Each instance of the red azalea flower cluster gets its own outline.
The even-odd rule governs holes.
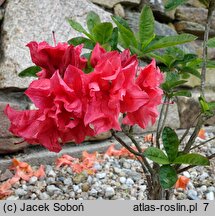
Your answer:
[[[143,68],[138,67],[138,62],[136,56],[131,56],[129,50],[126,50],[121,53],[117,51],[106,52],[98,43],[93,49],[90,61],[94,71],[86,75],[83,71],[87,64],[87,59],[81,57],[82,46],[74,46],[64,43],[60,43],[53,47],[45,42],[40,43],[32,42],[27,45],[30,49],[32,61],[43,69],[36,75],[40,78],[32,82],[25,93],[30,98],[37,108],[36,110],[32,110],[18,111],[13,109],[8,105],[5,110],[5,112],[11,122],[10,131],[14,134],[21,137],[29,143],[34,144],[39,143],[51,151],[58,152],[61,150],[61,144],[73,140],[77,143],[81,143],[87,136],[93,136],[111,129],[121,130],[119,119],[120,113],[125,113],[126,117],[123,119],[123,123],[130,125],[137,124],[144,129],[150,122],[153,124],[158,116],[157,107],[161,102],[162,94],[163,93],[159,86],[163,80],[163,75],[156,66],[154,59],[147,67]]]

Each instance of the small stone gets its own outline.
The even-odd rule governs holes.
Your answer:
[[[26,184],[24,184],[23,186],[22,184],[22,189],[27,190],[28,188]]]
[[[73,185],[73,189],[75,193],[76,192],[80,189],[78,185]]]
[[[89,193],[91,196],[97,196],[98,191],[95,189],[93,187]]]
[[[52,170],[53,170],[52,166],[50,165],[46,165],[46,167],[45,171],[48,176],[48,173]]]
[[[147,186],[145,185],[141,185],[140,187],[139,185],[139,190],[143,192],[145,192],[147,188]]]
[[[95,163],[93,167],[95,170],[100,171],[102,170],[102,166],[98,163]]]
[[[11,171],[7,169],[6,170],[3,174],[0,175],[0,181],[5,181],[13,177],[13,175]]]
[[[114,167],[114,173],[116,174],[120,174],[122,171],[120,168],[116,167]]]
[[[48,178],[47,179],[47,184],[51,184],[55,182],[55,178],[51,177],[50,177]]]
[[[96,176],[98,179],[104,179],[106,177],[106,173],[97,173]]]
[[[88,183],[83,183],[82,188],[83,193],[84,192],[88,192],[90,187]]]
[[[131,168],[131,164],[129,162],[125,161],[123,164],[123,167],[126,169],[130,169]]]
[[[187,195],[189,199],[194,200],[198,200],[197,193],[197,191],[193,190],[188,190],[188,191]]]
[[[70,198],[74,198],[75,197],[75,193],[76,192],[73,191],[69,192],[69,196]]]
[[[86,181],[87,180],[87,176],[85,174],[81,173],[80,174],[76,174],[72,179],[74,184],[79,184]]]
[[[196,171],[192,171],[190,174],[191,179],[193,179],[197,177],[198,173]]]
[[[38,180],[39,179],[35,176],[32,176],[29,181],[29,184],[34,185]]]
[[[120,4],[116,4],[114,7],[114,14],[117,16],[119,16],[123,18],[125,17],[125,12],[123,6]]]
[[[105,197],[109,198],[110,197],[111,197],[115,195],[115,191],[114,188],[108,186],[105,190]]]
[[[126,185],[130,187],[134,184],[134,181],[130,178],[129,177],[126,181]]]
[[[18,196],[23,196],[27,194],[27,191],[23,189],[19,188],[15,190],[15,194]]]
[[[207,191],[207,186],[206,185],[202,185],[200,189],[202,191],[200,192],[204,192],[203,193]]]
[[[52,195],[58,191],[61,191],[60,188],[59,188],[54,185],[48,185],[47,187],[47,191],[49,195]]]
[[[57,176],[56,181],[64,182],[65,178],[62,176],[58,177]]]
[[[90,185],[93,181],[93,180],[92,176],[88,176],[87,181]]]
[[[72,174],[73,174],[72,168],[71,167],[67,167],[66,169],[67,173]]]
[[[65,180],[63,181],[65,185],[72,185],[72,179],[70,178],[65,178],[67,179],[63,179]]]
[[[206,179],[208,177],[209,177],[208,173],[204,172],[199,176],[200,181],[202,181]]]
[[[50,196],[45,192],[39,194],[39,199],[42,200],[46,200],[50,199]]]
[[[120,177],[119,181],[120,181],[121,184],[125,184],[126,182],[126,178],[124,177]]]
[[[190,173],[188,171],[184,171],[183,174],[185,177],[190,178]]]
[[[34,193],[32,193],[30,197],[31,197],[32,201],[33,200],[37,198],[37,195]]]
[[[206,196],[206,200],[214,200],[214,192],[210,191],[212,192],[207,193]]]
[[[56,177],[56,173],[52,170],[51,169],[47,175],[50,177],[54,177],[55,178]]]
[[[185,194],[181,192],[180,191],[177,195],[177,199],[179,200],[183,200],[187,198]]]
[[[215,187],[213,186],[209,186],[208,189],[209,192],[215,192]]]
[[[17,196],[10,196],[5,199],[7,200],[19,200],[19,197]]]

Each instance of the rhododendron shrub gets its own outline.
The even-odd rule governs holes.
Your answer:
[[[135,55],[131,55],[129,50],[124,50],[123,52],[113,51],[108,52],[97,43],[93,50],[89,60],[81,56],[82,49],[82,45],[76,46],[60,43],[53,47],[45,42],[31,42],[27,45],[30,50],[32,62],[41,68],[41,71],[37,73],[38,79],[32,82],[25,93],[36,106],[37,110],[23,110],[19,111],[15,110],[8,105],[5,110],[5,112],[11,122],[10,130],[14,135],[22,137],[26,141],[31,144],[40,144],[51,151],[58,152],[61,150],[61,145],[67,142],[72,141],[79,143],[83,142],[86,136],[93,136],[112,129],[119,131],[121,130],[119,119],[120,114],[124,114],[123,124],[133,125],[137,124],[144,129],[150,124],[154,124],[158,115],[157,106],[161,103],[162,91],[159,87],[163,80],[163,75],[157,67],[154,59],[149,65],[144,68],[138,66],[138,61]],[[87,61],[92,67],[92,71],[87,74],[83,72],[87,66]]]

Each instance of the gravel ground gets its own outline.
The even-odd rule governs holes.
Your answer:
[[[94,164],[95,174],[90,175],[85,172],[80,174],[73,173],[72,169],[68,165],[60,168],[56,168],[55,164],[45,165],[46,178],[38,179],[34,176],[27,182],[22,180],[14,184],[12,189],[14,193],[5,199],[10,200],[57,200],[94,200],[98,199],[113,200],[140,200],[147,199],[146,194],[146,182],[139,162],[135,160],[126,158],[121,158],[105,156],[103,162],[97,162]],[[204,167],[200,166],[190,169],[181,174],[191,179],[186,190],[180,189],[174,189],[174,195],[172,199],[182,200],[187,199],[196,200],[201,199],[214,200],[215,192],[215,160],[211,160],[211,167]],[[201,148],[201,153],[206,156],[215,153],[215,142],[211,141]],[[207,138],[213,137],[214,133],[208,133]],[[204,141],[197,137],[196,144]],[[39,168],[35,166],[34,169]]]

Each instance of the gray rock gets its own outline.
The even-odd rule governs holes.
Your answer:
[[[95,163],[93,167],[94,169],[98,171],[102,170],[102,166],[98,163]]]
[[[93,196],[97,196],[98,191],[96,189],[92,188],[89,193],[89,195]]]
[[[67,185],[71,185],[72,183],[72,179],[71,178],[67,178],[64,180],[64,184]]]
[[[42,192],[44,193],[39,194],[39,199],[42,200],[49,200],[50,198],[50,197],[46,192]]]
[[[27,194],[27,191],[21,188],[19,188],[15,190],[15,194],[18,196],[23,196]]]
[[[204,172],[199,176],[199,180],[202,181],[209,177],[209,174],[205,172]]]
[[[188,171],[184,171],[183,174],[185,177],[190,178],[190,173]]]
[[[215,187],[213,186],[209,186],[208,189],[209,192],[215,192]]]
[[[109,185],[105,190],[105,197],[109,198],[115,195],[115,191],[113,187],[109,187]]]
[[[96,176],[98,179],[104,179],[106,177],[106,173],[97,173]]]
[[[47,175],[47,176],[55,178],[56,176],[56,172],[55,174],[54,170],[50,170]]]
[[[210,191],[212,192],[207,193],[206,196],[206,200],[214,200],[214,192]]]
[[[30,184],[34,185],[38,180],[39,179],[35,176],[32,176],[29,181],[29,185]]]
[[[48,176],[48,173],[52,170],[53,170],[52,166],[50,165],[46,165],[45,171]]]
[[[57,1],[47,0],[42,5],[40,0],[33,0],[29,1],[23,0],[8,0],[6,5],[4,19],[2,25],[2,31],[5,33],[1,35],[1,47],[4,53],[0,66],[0,88],[11,87],[26,88],[33,79],[31,78],[20,78],[16,75],[24,69],[33,65],[30,58],[29,50],[25,45],[33,40],[40,41],[46,40],[48,43],[53,44],[52,31],[55,31],[57,42],[67,42],[71,37],[75,37],[81,34],[71,28],[67,22],[67,18],[72,18],[85,25],[86,16],[89,11],[94,11],[100,15],[102,21],[110,21],[110,13],[106,12],[102,9],[88,1],[84,0],[55,0]]]
[[[51,177],[50,177],[48,178],[47,178],[46,182],[47,180],[47,184],[51,184],[55,182],[55,178]]]
[[[135,5],[139,5],[141,1],[142,0],[89,0],[92,2],[97,4],[108,8],[112,8],[116,5],[120,3],[123,3]]]
[[[123,167],[126,169],[130,169],[131,167],[131,163],[130,163],[126,161],[123,163]]]
[[[145,192],[147,188],[147,186],[145,185],[141,185],[140,187],[139,185],[139,190],[143,192]]]
[[[60,188],[59,188],[54,185],[48,185],[47,188],[47,192],[50,196],[57,192],[58,190],[60,192],[61,191]]]

